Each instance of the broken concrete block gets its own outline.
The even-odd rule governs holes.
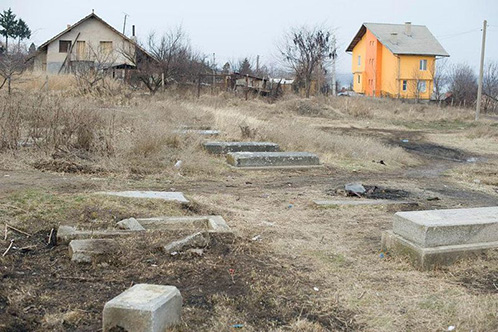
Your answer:
[[[345,191],[349,194],[357,195],[361,195],[365,193],[366,191],[366,190],[362,184],[358,183],[349,183],[345,185]]]
[[[179,192],[173,192],[151,191],[123,191],[117,192],[111,191],[109,192],[101,192],[100,194],[110,195],[123,197],[136,198],[162,199],[168,201],[177,201],[181,203],[189,203],[189,201],[184,197],[183,193]]]
[[[267,142],[207,142],[203,144],[203,145],[206,150],[211,153],[216,154],[224,154],[232,152],[275,152],[279,151],[279,145],[275,143]]]
[[[178,289],[173,286],[169,286],[145,284],[137,284],[106,303],[103,312],[103,332],[110,332],[115,329],[131,332],[164,332],[168,328],[180,323],[182,306],[182,297]]]
[[[163,247],[163,249],[165,252],[170,254],[174,252],[184,251],[185,249],[205,247],[209,244],[210,240],[209,232],[198,232],[191,235],[181,240],[175,241]]]
[[[82,239],[99,238],[110,238],[122,236],[126,236],[131,235],[135,233],[134,231],[116,230],[96,230],[98,231],[90,230],[77,230],[76,227],[60,225],[57,231],[57,244],[68,244],[72,240]]]
[[[134,218],[130,218],[119,221],[116,225],[120,229],[135,231],[145,231],[145,228]]]
[[[170,216],[147,218],[138,218],[137,221],[147,230],[182,230],[186,229],[199,230],[206,230],[214,232],[231,232],[230,228],[224,219],[220,216],[213,216],[183,217],[168,217]]]
[[[236,152],[227,154],[227,162],[233,166],[238,167],[258,168],[263,167],[306,167],[319,166],[320,164],[318,156],[314,154],[305,152]]]
[[[396,213],[393,225],[393,232],[414,243],[418,244],[422,247],[433,247],[451,245],[458,245],[475,243],[494,242],[498,241],[498,207],[484,207],[482,208],[458,209],[436,210],[401,212]]]
[[[110,239],[87,239],[85,240],[72,240],[69,244],[69,256],[71,257],[71,261],[79,263],[89,263],[93,262],[98,261],[106,255],[118,250],[117,241]]]

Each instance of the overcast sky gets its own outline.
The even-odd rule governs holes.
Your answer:
[[[33,32],[32,40],[37,46],[64,30],[67,24],[73,24],[95,9],[95,13],[118,30],[122,32],[124,13],[128,14],[126,34],[130,35],[131,25],[136,25],[138,39],[144,40],[150,31],[160,32],[182,24],[194,47],[205,54],[216,53],[216,61],[220,67],[228,60],[259,55],[262,63],[275,62],[276,44],[287,27],[305,24],[324,24],[335,29],[339,48],[338,73],[350,73],[351,56],[344,51],[363,22],[388,23],[402,23],[406,21],[427,26],[451,56],[452,63],[467,62],[477,71],[479,63],[483,20],[488,19],[486,59],[498,60],[498,0],[404,0],[348,0],[344,1],[330,0],[254,0],[250,1],[234,0],[191,1],[187,0],[122,0],[118,1],[108,0],[65,1],[61,0],[0,0],[0,11],[11,7],[17,16],[25,20]]]

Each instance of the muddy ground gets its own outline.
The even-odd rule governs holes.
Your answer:
[[[444,331],[452,324],[460,330],[489,331],[498,329],[496,314],[488,311],[496,307],[498,292],[498,256],[492,252],[478,259],[474,265],[464,262],[454,267],[425,272],[416,271],[402,258],[380,256],[380,232],[391,228],[393,209],[388,207],[356,207],[321,209],[312,205],[312,200],[343,196],[340,189],[348,182],[359,182],[378,189],[373,197],[414,201],[420,209],[490,206],[497,205],[498,195],[463,185],[448,175],[448,171],[466,164],[497,157],[445,146],[429,141],[426,131],[323,127],[322,129],[352,135],[373,135],[388,144],[400,146],[421,160],[419,167],[375,173],[364,171],[351,172],[326,166],[318,169],[275,171],[241,171],[227,168],[222,177],[217,179],[162,178],[126,179],[101,174],[63,173],[32,168],[18,171],[0,170],[0,207],[10,213],[2,221],[14,224],[32,236],[10,230],[2,244],[2,252],[13,238],[16,246],[0,259],[0,331],[98,331],[101,327],[101,315],[104,303],[135,283],[155,283],[178,286],[184,299],[183,331],[231,331],[238,323],[247,331],[287,330],[304,331],[424,331]],[[90,219],[108,220],[107,226],[112,227],[112,221],[131,216],[119,209],[87,211],[88,206],[75,208],[71,215],[64,211],[51,221],[35,215],[24,224],[16,221],[15,210],[31,208],[13,199],[17,195],[51,195],[63,197],[90,193],[105,189],[182,190],[195,204],[171,208],[178,213],[187,215],[204,214],[221,214],[237,235],[233,242],[213,241],[201,257],[188,254],[167,257],[148,238],[137,238],[125,244],[119,253],[100,263],[76,266],[68,259],[67,246],[46,244],[50,231],[64,221],[62,217],[84,215],[81,219],[89,225]],[[482,307],[484,312],[468,312],[464,304]],[[158,209],[155,205],[148,214],[152,214]]]

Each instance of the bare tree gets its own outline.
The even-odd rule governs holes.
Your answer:
[[[485,70],[483,74],[483,93],[486,97],[484,103],[484,110],[488,110],[491,109],[496,110],[496,105],[498,104],[498,61],[492,61],[486,64]],[[495,107],[492,107],[493,104]]]
[[[335,46],[335,37],[332,32],[324,28],[316,26],[314,27],[303,26],[292,28],[285,34],[283,44],[278,48],[284,62],[293,70],[298,81],[304,81],[306,99],[310,96],[311,83],[314,72],[325,67],[326,63],[334,57],[336,53]]]
[[[0,83],[0,90],[7,83],[8,94],[10,95],[12,90],[11,84],[13,80],[20,76],[27,68],[27,56],[25,52],[23,52],[21,48],[17,48],[9,53],[0,54],[0,77],[3,79]]]
[[[433,65],[429,67],[431,77],[433,81],[434,87],[433,93],[436,101],[441,101],[444,94],[444,90],[448,83],[448,58],[442,58],[436,60]]]
[[[453,95],[454,100],[461,105],[465,105],[469,106],[476,101],[477,89],[477,78],[476,74],[469,65],[465,64],[458,64],[452,67],[449,77],[449,88]]]

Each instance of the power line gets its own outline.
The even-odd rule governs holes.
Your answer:
[[[441,40],[448,39],[456,37],[467,34],[477,31],[481,30],[481,28],[474,28],[474,29],[463,32],[446,35],[441,36],[437,36],[439,37],[437,38]]]

